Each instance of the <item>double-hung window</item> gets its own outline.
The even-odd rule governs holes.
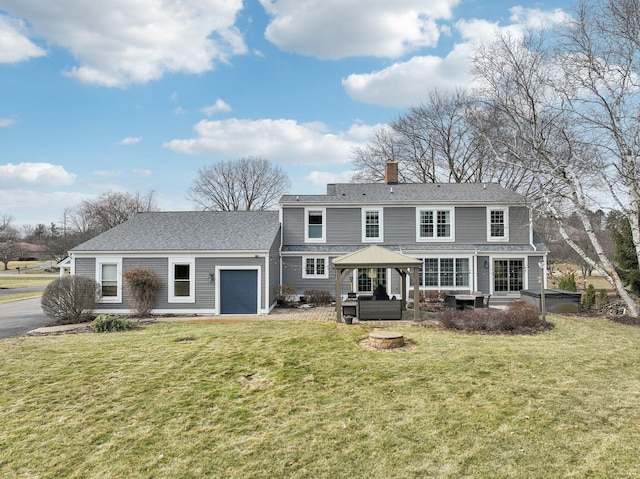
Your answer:
[[[418,208],[416,211],[416,226],[417,224],[416,239],[419,242],[436,241],[454,241],[454,208]]]
[[[169,258],[169,303],[191,303],[195,302],[195,259],[191,258]]]
[[[326,240],[326,210],[324,209],[305,208],[305,242],[309,242],[324,243]]]
[[[303,270],[302,277],[312,279],[325,279],[329,277],[328,264],[328,257],[303,257]]]
[[[490,241],[505,242],[509,240],[509,221],[508,208],[487,208],[487,240]]]
[[[104,303],[122,303],[122,261],[118,259],[97,258],[96,263],[96,280],[100,287],[101,298],[100,301]]]
[[[383,208],[369,208],[367,209],[362,209],[362,242],[382,242],[384,238],[383,231]]]

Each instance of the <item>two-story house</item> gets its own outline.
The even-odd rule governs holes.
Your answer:
[[[334,294],[341,287],[341,293],[371,294],[378,285],[383,285],[391,297],[411,296],[415,286],[408,275],[401,276],[394,268],[359,267],[346,280],[337,283],[332,260],[370,245],[376,245],[420,261],[418,285],[420,292],[478,291],[492,295],[492,303],[518,298],[521,290],[539,287],[540,269],[538,264],[546,259],[547,249],[533,234],[529,208],[524,197],[494,184],[397,184],[397,162],[387,164],[387,182],[372,184],[330,184],[323,195],[286,195],[281,198],[279,211],[261,212],[162,212],[142,213],[71,250],[69,266],[71,273],[94,277],[102,289],[102,300],[96,312],[126,312],[134,309],[122,273],[134,266],[148,267],[157,273],[163,285],[156,297],[155,313],[232,314],[267,314],[276,304],[278,285],[293,285],[301,297],[306,290],[325,290]]]
[[[419,287],[421,291],[479,291],[492,295],[497,302],[519,298],[520,290],[539,287],[540,269],[538,264],[546,258],[547,249],[534,235],[529,207],[524,197],[494,184],[397,184],[397,163],[391,162],[387,167],[387,184],[328,184],[326,195],[286,195],[281,200],[282,246],[281,251],[282,283],[295,285],[300,293],[310,289],[332,290],[335,280],[332,259],[374,243],[420,260]],[[370,294],[381,283],[391,296],[401,294],[400,276],[392,269],[368,268],[355,271],[352,277],[344,285],[343,293]]]

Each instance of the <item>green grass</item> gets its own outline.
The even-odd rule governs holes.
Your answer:
[[[204,323],[159,323],[132,332],[15,338],[0,341],[0,477],[23,478],[218,478],[541,478],[556,477],[626,478],[640,475],[640,329],[600,320],[551,316],[557,328],[537,336],[499,336],[465,335],[419,327],[400,329],[416,346],[412,351],[385,353],[360,348],[357,341],[369,331],[362,327],[327,323],[272,320]]]
[[[45,286],[60,276],[57,274],[53,274],[46,276],[35,276],[18,274],[10,275],[6,275],[0,276],[0,288],[6,288],[11,289],[38,286]]]
[[[4,295],[0,296],[0,304],[3,303],[11,302],[19,300],[35,298],[42,296],[42,292],[27,292],[25,293],[19,293]]]

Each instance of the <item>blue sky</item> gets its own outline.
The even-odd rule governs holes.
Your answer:
[[[161,210],[184,210],[196,207],[185,197],[201,166],[246,156],[259,156],[281,165],[292,179],[291,193],[323,193],[328,182],[349,182],[351,149],[364,145],[374,130],[425,98],[429,90],[469,86],[468,57],[475,43],[488,40],[497,29],[508,29],[518,35],[528,27],[562,22],[569,3],[563,0],[530,2],[489,0],[101,0],[0,0],[0,215],[13,215],[16,225],[60,222],[65,209],[107,191],[155,192]]]

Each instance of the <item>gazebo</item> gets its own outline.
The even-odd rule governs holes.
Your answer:
[[[409,257],[400,253],[393,252],[389,249],[376,245],[372,245],[336,258],[332,261],[335,271],[336,283],[335,287],[337,322],[342,322],[342,285],[345,279],[354,269],[371,268],[394,268],[401,276],[401,290],[402,310],[406,310],[407,286],[406,278],[408,274],[412,278],[414,295],[414,318],[417,322],[420,318],[419,297],[419,269],[422,264],[421,260]]]

